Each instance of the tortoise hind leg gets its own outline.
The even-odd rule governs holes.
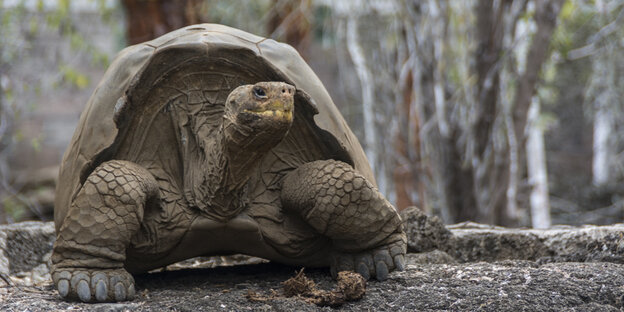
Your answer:
[[[340,271],[347,270],[356,271],[366,278],[374,276],[379,280],[386,279],[389,272],[395,269],[403,270],[406,247],[406,236],[403,230],[401,218],[395,209],[373,185],[346,163],[333,160],[321,160],[304,164],[287,175],[283,181],[281,197],[285,209],[296,210],[319,233],[331,239],[334,251],[331,267],[333,276]]]
[[[90,174],[73,201],[57,235],[52,254],[52,274],[53,280],[61,296],[68,299],[78,299],[84,302],[99,301],[122,301],[132,299],[135,293],[133,277],[123,268],[127,249],[132,237],[140,228],[146,203],[158,197],[158,188],[156,180],[147,170],[131,162],[114,160],[103,163]]]

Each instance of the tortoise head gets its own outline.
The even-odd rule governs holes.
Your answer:
[[[224,118],[225,136],[232,135],[236,137],[234,141],[241,142],[246,146],[250,147],[250,140],[271,148],[285,137],[293,121],[295,87],[283,82],[259,82],[255,84],[239,86],[230,93],[226,101]],[[247,140],[240,136],[249,137]],[[244,143],[242,141],[249,141]]]

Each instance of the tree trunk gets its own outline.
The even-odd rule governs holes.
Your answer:
[[[398,129],[394,135],[394,149],[397,156],[394,167],[393,176],[396,198],[395,206],[400,210],[416,205],[423,211],[430,211],[424,199],[426,193],[418,178],[417,168],[422,164],[420,157],[420,142],[418,134],[420,130],[420,125],[417,114],[413,111],[412,105],[413,87],[413,72],[408,69],[399,79],[399,83],[401,91],[396,113],[396,117],[398,121]],[[418,195],[418,200],[415,200],[415,195]]]
[[[506,225],[516,225],[518,215],[516,205],[516,196],[521,179],[525,176],[525,152],[526,140],[525,131],[529,106],[534,95],[540,69],[546,59],[551,36],[556,24],[557,16],[562,4],[562,0],[544,1],[535,1],[536,8],[535,19],[537,28],[527,54],[524,70],[519,76],[512,107],[513,115],[505,117],[500,123],[508,125],[505,130],[513,132],[505,144],[496,143],[497,127],[496,120],[498,114],[507,115],[506,111],[500,102],[500,97],[505,97],[509,94],[499,94],[503,67],[502,57],[506,48],[505,43],[511,44],[510,40],[505,41],[505,36],[514,37],[515,25],[519,16],[517,7],[513,7],[514,3],[504,3],[481,0],[475,8],[477,21],[476,34],[478,45],[475,55],[475,70],[477,77],[477,91],[471,135],[471,159],[473,174],[473,189],[477,210],[475,219],[482,222]],[[513,25],[509,28],[504,26],[504,18],[512,18]],[[521,11],[525,10],[522,2],[519,7]],[[510,122],[514,127],[509,127]]]
[[[608,96],[604,94],[599,96],[595,103],[595,110],[593,124],[593,146],[592,169],[592,181],[594,185],[599,186],[607,185],[611,180],[611,158],[614,153],[610,140],[610,136],[615,130],[612,116],[607,103],[602,100]],[[607,93],[611,91],[603,91]]]
[[[4,90],[3,86],[0,84],[0,204],[3,208],[0,208],[0,224],[6,224],[8,220],[6,210],[4,209],[5,201],[9,195],[7,189],[9,185],[7,154],[6,149],[12,135],[10,122],[13,118],[7,115],[10,113],[5,109],[3,100]]]
[[[621,105],[618,94],[618,71],[617,50],[622,48],[616,42],[605,40],[595,58],[592,65],[592,76],[590,80],[590,87],[587,93],[593,103],[591,106],[593,110],[592,183],[598,187],[603,187],[613,182],[615,177],[613,170],[617,143],[616,120],[614,116],[618,110],[617,105]],[[597,1],[596,6],[603,24],[607,24],[609,13],[606,3]],[[622,10],[613,23],[617,23],[622,17]],[[605,31],[608,27],[604,26],[599,33]],[[592,37],[600,37],[596,35]]]
[[[551,224],[548,181],[544,140],[544,131],[539,123],[540,105],[538,98],[534,95],[529,112],[529,118],[527,148],[527,162],[529,182],[532,188],[530,196],[531,216],[532,228],[549,228]]]
[[[346,31],[347,48],[360,82],[363,116],[366,127],[364,133],[364,150],[377,179],[378,187],[382,193],[387,194],[386,186],[387,177],[379,151],[380,148],[377,127],[375,107],[375,93],[374,95],[375,86],[371,71],[368,66],[360,41],[358,16],[350,15],[347,20]]]
[[[418,204],[423,210],[439,213],[445,222],[452,223],[457,218],[455,206],[459,204],[468,205],[457,190],[462,184],[455,179],[462,172],[453,166],[461,167],[462,161],[456,146],[457,133],[455,125],[450,122],[451,109],[446,109],[449,105],[445,91],[444,72],[444,47],[448,42],[447,32],[448,18],[447,1],[424,1],[420,2],[402,1],[401,6],[404,21],[403,26],[404,45],[406,60],[399,77],[410,81],[402,85],[403,90],[410,90],[401,100],[411,102],[410,104],[404,103],[397,115],[400,121],[397,138],[399,142],[407,136],[409,144],[404,144],[408,151],[399,151],[399,155],[406,154],[410,155],[412,170],[404,174],[410,175],[412,194],[418,194]],[[394,187],[399,187],[401,182],[397,180]]]
[[[537,29],[533,37],[526,60],[525,71],[520,75],[514,103],[514,131],[518,147],[519,162],[521,165],[526,144],[526,127],[529,109],[531,104],[531,100],[535,93],[535,89],[541,68],[547,57],[551,38],[557,22],[557,17],[564,0],[551,0],[549,1],[535,1],[536,6],[535,21],[537,25]]]
[[[550,222],[547,185],[540,185],[546,182],[546,172],[539,172],[546,169],[540,167],[545,160],[535,159],[527,160],[527,122],[532,100],[535,95],[535,90],[541,69],[547,58],[550,42],[557,23],[558,14],[563,4],[563,0],[552,0],[548,1],[535,1],[536,9],[534,18],[537,28],[532,38],[526,58],[524,71],[520,74],[518,84],[513,103],[513,128],[508,129],[514,132],[510,139],[515,145],[514,149],[510,150],[509,158],[510,184],[518,185],[525,175],[526,166],[534,165],[533,169],[537,170],[534,176],[537,180],[532,182],[538,183],[531,192],[532,223],[541,227],[549,226]],[[506,225],[517,223],[517,215],[516,211],[517,199],[512,197],[508,201],[506,209],[508,213],[501,221]],[[534,153],[540,153],[540,139],[543,146],[543,133],[534,133],[533,142]],[[545,157],[542,155],[535,155],[531,152],[530,157]],[[539,218],[544,220],[537,220]]]
[[[502,50],[504,34],[503,19],[506,5],[499,3],[495,6],[494,1],[480,0],[475,7],[477,48],[474,55],[475,59],[475,66],[474,70],[477,76],[475,105],[472,112],[474,121],[470,130],[469,155],[472,179],[465,182],[471,190],[474,197],[471,201],[477,204],[473,207],[457,207],[462,210],[474,209],[471,220],[493,224],[498,222],[500,212],[504,202],[508,176],[504,175],[504,164],[497,160],[497,151],[493,145],[496,117],[499,112],[498,104]]]
[[[311,28],[311,0],[286,1],[280,0],[273,0],[273,8],[270,13],[267,24],[267,32],[270,38],[288,43],[293,46],[306,60],[311,38],[310,34]]]
[[[200,22],[199,15],[197,11],[198,6],[202,0],[161,0],[157,1],[145,0],[121,0],[126,13],[126,37],[127,41],[130,45],[148,41],[169,32],[191,24],[195,24]]]

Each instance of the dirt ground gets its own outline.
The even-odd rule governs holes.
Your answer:
[[[362,299],[346,303],[339,308],[321,307],[308,303],[300,297],[284,298],[281,283],[297,274],[298,268],[269,263],[198,269],[183,269],[136,276],[138,298],[131,302],[112,304],[82,304],[62,301],[48,281],[40,286],[22,287],[0,287],[0,311],[56,311],[60,310],[83,311],[426,311],[622,311],[624,307],[624,265],[611,263],[581,263],[569,262],[540,264],[531,261],[513,260],[490,263],[483,262],[459,264],[418,264],[420,255],[408,254],[407,271],[393,273],[386,282],[369,281],[366,285],[366,292]],[[331,279],[327,269],[306,269],[305,274],[322,290],[333,290],[337,284]],[[260,302],[248,299],[250,291],[259,296],[273,298]]]

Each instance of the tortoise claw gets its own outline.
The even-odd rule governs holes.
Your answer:
[[[64,280],[60,280],[57,284],[57,287],[59,294],[62,298],[66,298],[68,296],[70,288],[69,281],[66,279],[62,279]]]
[[[402,272],[405,268],[405,262],[403,249],[398,247],[394,244],[358,253],[338,253],[332,257],[332,263],[331,267],[332,277],[336,278],[338,272],[345,271],[355,271],[367,280],[373,277],[380,281],[386,280],[391,272],[396,270]]]
[[[369,280],[372,275],[375,274],[375,270],[373,258],[370,254],[364,254],[357,257],[356,262],[358,263],[357,268],[357,272],[363,277],[367,280]]]
[[[64,299],[69,300],[77,300],[83,302],[116,302],[128,300],[132,300],[135,295],[134,279],[128,272],[123,269],[94,270],[77,268],[61,268],[53,272],[52,276],[55,284],[60,296]]]
[[[400,254],[401,255],[397,255],[394,257],[394,261],[396,268],[397,271],[404,271],[405,269],[405,259],[404,255]]]
[[[376,279],[379,281],[383,281],[387,279],[389,274],[389,271],[387,265],[383,262],[381,261],[376,263]]]
[[[85,280],[80,280],[76,288],[76,292],[78,296],[79,299],[83,302],[90,302],[91,300],[91,292],[87,281]]]

